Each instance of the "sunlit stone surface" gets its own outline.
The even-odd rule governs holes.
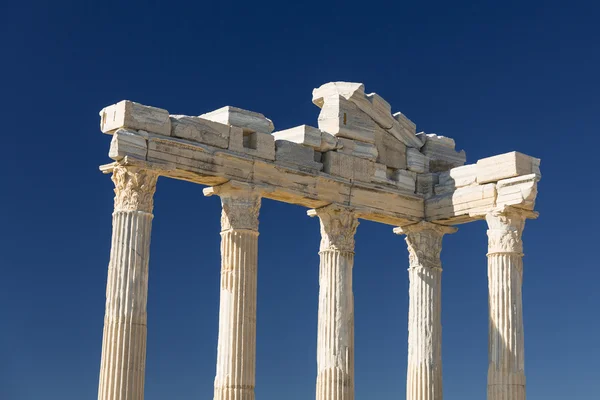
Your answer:
[[[313,90],[312,101],[320,110],[314,124],[276,130],[273,121],[260,113],[229,106],[188,116],[126,100],[103,108],[100,113],[100,130],[112,136],[108,156],[115,162],[100,167],[103,172],[112,173],[116,188],[113,237],[109,267],[99,393],[99,400],[143,399],[145,361],[148,264],[153,193],[158,175],[208,186],[205,195],[219,195],[222,203],[220,308],[214,400],[253,400],[255,384],[258,215],[262,197],[310,208],[309,215],[318,216],[321,226],[316,400],[354,400],[354,303],[352,284],[354,236],[360,218],[397,227],[394,232],[406,235],[410,256],[408,373],[406,391],[408,400],[439,400],[443,399],[441,343],[441,236],[454,231],[453,225],[487,219],[489,244],[488,261],[490,326],[489,342],[488,400],[525,400],[525,381],[523,343],[521,234],[525,219],[538,216],[534,211],[541,176],[539,159],[514,151],[466,163],[466,153],[448,136],[417,131],[417,125],[376,93],[367,93],[362,83],[329,82]]]

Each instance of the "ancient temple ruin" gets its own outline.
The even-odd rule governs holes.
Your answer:
[[[317,127],[303,125],[275,132],[273,123],[262,114],[228,106],[198,116],[170,115],[168,111],[125,100],[100,111],[102,132],[112,135],[109,156],[115,161],[100,168],[111,175],[115,186],[112,244],[109,267],[99,392],[99,400],[142,400],[144,395],[147,283],[153,199],[158,176],[184,180],[208,186],[203,194],[220,196],[222,204],[221,235],[221,287],[214,400],[254,400],[255,379],[256,306],[258,218],[262,197],[308,207],[308,216],[319,218],[321,228],[316,391],[316,400],[354,400],[354,302],[352,284],[355,232],[361,218],[391,225],[394,233],[405,235],[410,255],[409,266],[410,287],[407,400],[442,400],[441,307],[441,245],[443,236],[456,231],[455,225],[483,219],[488,223],[489,335],[488,400],[525,400],[524,348],[522,302],[522,233],[526,219],[538,217],[534,209],[541,160],[516,152],[493,156],[467,165],[464,151],[456,151],[454,139],[417,131],[414,123],[375,93],[366,94],[362,83],[332,82],[313,90],[313,103],[321,109]]]

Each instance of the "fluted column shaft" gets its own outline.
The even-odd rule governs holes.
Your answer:
[[[443,234],[456,232],[455,228],[438,225],[426,222],[422,222],[415,224],[393,230],[398,234],[405,234],[409,252],[410,265],[408,270],[410,283],[409,294],[408,353],[406,400],[442,400],[443,396],[442,377],[442,360],[441,356],[442,338],[441,313],[441,279],[442,269],[440,257]]]
[[[106,293],[106,303],[98,400],[142,400],[144,396],[144,378],[146,357],[148,268],[153,202],[157,178],[155,173],[135,167],[119,166],[114,167],[112,179],[115,184],[115,201],[113,217],[113,232]]]
[[[512,208],[507,208],[489,213],[486,217],[488,225],[488,273],[489,295],[489,356],[488,379],[488,400],[525,400],[524,342],[522,302],[523,247],[521,238],[526,218],[531,217],[532,213]]]
[[[316,400],[354,400],[354,303],[352,287],[352,271],[354,259],[354,237],[358,224],[357,216],[350,210],[335,206],[328,206],[323,208],[309,211],[309,215],[319,217],[321,229],[320,260],[318,322]]]
[[[221,283],[218,345],[214,400],[254,400],[256,349],[256,318],[258,231],[258,217],[261,201],[260,196],[251,190],[223,190],[218,193],[222,201],[221,236]]]

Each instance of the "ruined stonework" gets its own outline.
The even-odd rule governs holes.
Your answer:
[[[144,393],[148,264],[154,190],[159,176],[205,185],[204,193],[221,197],[221,288],[214,400],[253,400],[255,383],[258,220],[262,197],[310,208],[309,215],[318,217],[321,229],[316,394],[317,400],[354,400],[354,301],[352,289],[352,271],[354,267],[354,237],[360,218],[394,226],[394,233],[405,235],[409,251],[409,322],[408,365],[406,395],[408,400],[439,400],[443,399],[441,337],[442,237],[457,230],[452,226],[484,219],[488,222],[488,277],[490,321],[489,336],[488,400],[522,400],[526,398],[522,301],[523,244],[521,237],[526,219],[538,218],[534,210],[540,173],[540,160],[515,151],[467,163],[466,154],[449,136],[418,131],[415,123],[376,93],[367,93],[362,83],[329,82],[313,90],[312,101],[320,110],[314,125],[303,125],[277,130],[272,120],[260,113],[227,106],[191,117],[125,100],[100,111],[100,131],[112,136],[108,154],[114,162],[100,167],[103,172],[112,174],[115,185],[115,206],[113,216],[113,238],[109,268],[98,400],[142,400]]]

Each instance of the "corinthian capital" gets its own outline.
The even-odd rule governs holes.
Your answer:
[[[537,213],[512,207],[506,207],[492,211],[486,215],[486,219],[488,226],[488,254],[503,253],[513,253],[523,255],[522,233],[524,228],[526,218],[537,218]]]
[[[337,250],[341,251],[354,252],[355,241],[354,236],[359,223],[355,213],[351,210],[337,205],[332,205],[321,208],[307,211],[310,217],[318,216],[320,220],[321,236],[320,251],[330,250]]]
[[[260,191],[248,184],[231,181],[221,185],[204,189],[205,196],[217,195],[221,198],[222,207],[221,224],[222,232],[228,231],[234,229],[238,229],[258,231],[258,220],[261,203],[261,198]]]
[[[416,224],[395,228],[393,233],[400,234],[406,234],[405,240],[407,244],[409,253],[410,268],[416,268],[420,267],[427,268],[441,269],[441,265],[440,256],[442,248],[442,239],[444,235],[453,233],[458,230],[453,227],[439,225],[423,221]]]
[[[156,188],[156,184],[158,176],[154,171],[133,166],[115,165],[112,171],[112,180],[115,185],[115,190],[114,207],[115,211],[140,211],[152,213],[153,207],[153,198]]]

